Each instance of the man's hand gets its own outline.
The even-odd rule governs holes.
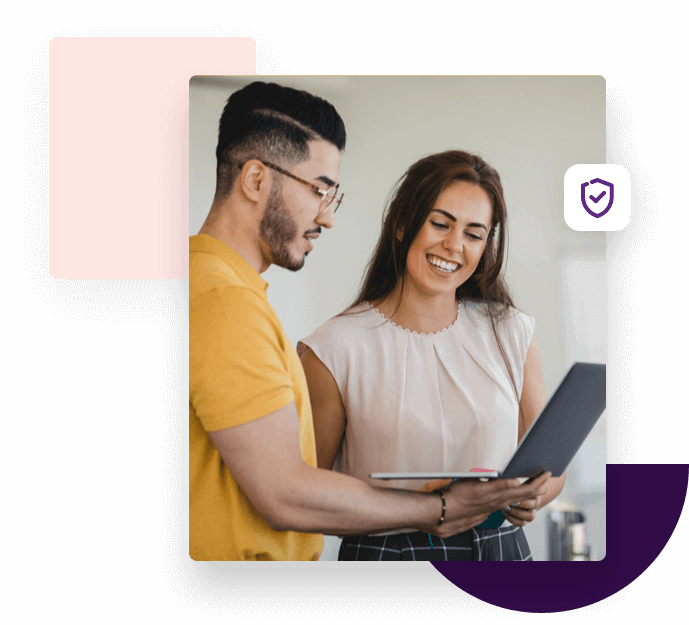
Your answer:
[[[501,510],[506,519],[512,524],[520,527],[524,527],[528,523],[532,522],[535,518],[541,502],[541,495],[535,497],[519,503],[519,506],[514,505]]]
[[[488,482],[483,482],[476,479],[463,479],[453,483],[443,494],[447,508],[444,522],[439,528],[437,525],[420,527],[416,529],[441,537],[445,537],[466,531],[480,524],[494,511],[519,503],[519,508],[512,508],[507,517],[511,523],[522,526],[534,518],[539,502],[538,498],[548,492],[545,483],[552,474],[548,471],[531,482],[520,485],[518,479],[495,479]],[[440,497],[438,497],[438,518],[440,518],[441,506]]]

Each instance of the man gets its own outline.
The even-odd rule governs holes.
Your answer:
[[[339,192],[340,155],[346,140],[344,124],[332,105],[306,92],[255,82],[230,96],[220,121],[216,195],[200,234],[190,239],[190,556],[196,560],[317,560],[323,547],[322,534],[360,534],[412,527],[441,537],[457,533],[481,523],[490,512],[519,501],[523,522],[532,521],[547,475],[523,487],[516,480],[460,481],[441,494],[375,488],[349,476],[316,468],[314,432],[305,377],[298,358],[266,296],[267,283],[259,276],[273,263],[294,271],[301,268],[322,228],[331,228],[342,196]]]

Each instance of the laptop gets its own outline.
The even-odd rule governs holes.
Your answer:
[[[554,478],[561,476],[606,408],[606,368],[604,364],[581,363],[577,362],[570,369],[542,411],[526,432],[512,457],[501,470],[489,471],[476,469],[470,472],[372,473],[369,477],[384,480],[417,479],[424,480],[473,478],[533,478],[549,470]]]

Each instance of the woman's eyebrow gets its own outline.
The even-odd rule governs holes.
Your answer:
[[[441,209],[433,208],[431,212],[435,211],[441,213],[455,223],[457,221],[456,217],[450,213],[446,211]],[[488,232],[487,228],[484,224],[477,222],[474,222],[467,224],[467,227],[475,227],[484,229],[484,231]]]

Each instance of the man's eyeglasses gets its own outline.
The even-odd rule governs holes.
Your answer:
[[[271,168],[313,189],[321,198],[319,209],[319,213],[324,213],[333,203],[333,213],[337,212],[344,195],[343,193],[338,193],[339,184],[327,191],[320,188],[316,185],[304,180],[285,170],[271,163],[261,161],[263,165]],[[239,165],[240,169],[243,166]]]

